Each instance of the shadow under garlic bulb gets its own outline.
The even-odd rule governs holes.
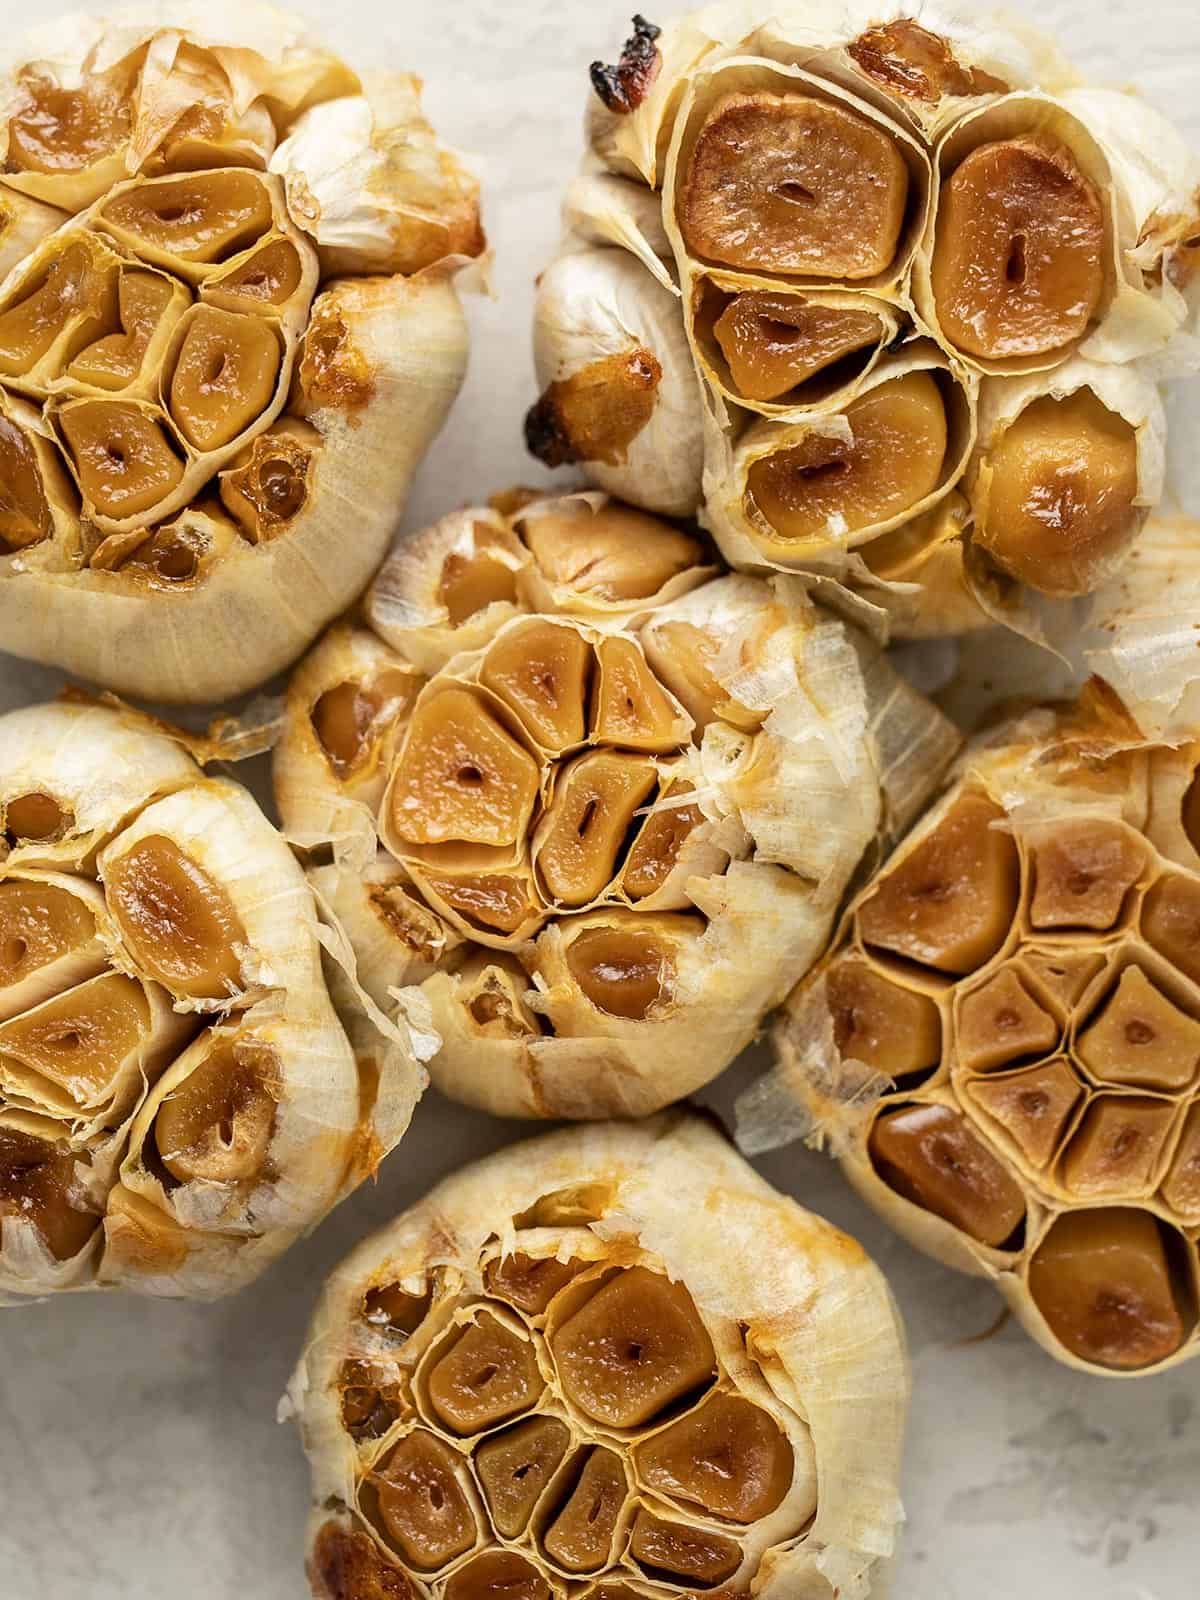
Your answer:
[[[466,335],[452,280],[457,267],[483,250],[475,184],[440,147],[420,112],[415,79],[393,75],[365,94],[355,74],[284,15],[255,6],[222,8],[201,33],[173,25],[170,5],[136,7],[117,24],[66,17],[30,43],[31,63],[12,72],[1,126],[0,351],[0,633],[6,649],[159,702],[217,700],[251,688],[292,661],[361,589],[385,551],[417,463],[447,414],[465,369]]]
[[[1127,720],[1093,698],[1069,712],[1034,711],[970,746],[955,783],[852,903],[831,954],[791,996],[775,1034],[781,1065],[741,1106],[743,1136],[751,1149],[771,1142],[770,1122],[789,1113],[828,1143],[857,1189],[913,1242],[952,1265],[992,1277],[1031,1334],[1059,1359],[1090,1370],[1132,1375],[1195,1355],[1200,1272],[1194,1244],[1200,1213],[1200,819],[1194,805],[1200,748],[1144,747]]]
[[[289,837],[307,853],[313,883],[346,931],[363,985],[385,1011],[396,1005],[441,1042],[429,1070],[449,1096],[509,1116],[582,1118],[650,1114],[718,1075],[821,950],[842,892],[865,850],[925,799],[958,743],[949,723],[899,679],[874,646],[812,603],[798,580],[721,576],[696,534],[593,494],[538,501],[521,494],[451,516],[396,547],[367,597],[364,626],[338,625],[294,673],[275,763],[276,795]]]
[[[819,573],[849,587],[898,638],[946,635],[999,620],[1036,639],[1046,635],[1046,604],[1095,594],[1122,569],[1162,491],[1166,423],[1158,383],[1193,371],[1197,306],[1184,236],[1196,227],[1200,163],[1159,116],[1126,93],[1085,88],[1054,46],[1034,33],[946,18],[939,33],[892,5],[861,33],[845,9],[822,3],[782,18],[729,3],[704,8],[660,28],[640,17],[618,64],[592,68],[587,160],[566,196],[561,250],[539,281],[533,348],[542,395],[527,419],[527,443],[548,466],[576,461],[594,484],[639,506],[696,517],[733,568]]]
[[[313,1472],[307,1572],[316,1600],[371,1594],[433,1594],[465,1600],[501,1595],[527,1600],[642,1600],[652,1596],[839,1595],[865,1600],[891,1547],[900,1511],[895,1489],[908,1383],[899,1329],[884,1281],[854,1241],[768,1188],[707,1123],[675,1114],[635,1126],[610,1124],[546,1135],[463,1169],[353,1252],[328,1280],[288,1395]]]
[[[15,711],[0,719],[0,1304],[63,1290],[120,1287],[152,1294],[209,1298],[241,1288],[312,1227],[374,1168],[403,1132],[425,1079],[401,1033],[368,1042],[347,1007],[343,1024],[325,982],[313,896],[287,846],[239,784],[207,777],[178,734],[132,713],[78,701]]]

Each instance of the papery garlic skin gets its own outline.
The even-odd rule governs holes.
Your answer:
[[[425,1080],[407,1033],[394,1026],[372,1039],[350,1008],[340,1017],[321,969],[323,935],[312,891],[292,854],[244,789],[227,779],[207,778],[180,733],[125,710],[79,701],[27,708],[0,718],[0,1012],[5,1064],[0,1073],[0,1300],[14,1303],[61,1289],[125,1288],[154,1295],[213,1298],[249,1283],[366,1176],[401,1136]],[[141,1028],[133,1056],[124,1041],[133,1026]]]
[[[921,640],[1002,623],[1041,643],[1098,613],[1074,604],[1114,579],[1161,497],[1162,415],[1156,385],[1200,371],[1197,294],[1186,241],[1196,233],[1200,162],[1159,114],[1128,93],[1087,88],[1051,41],[1014,19],[975,19],[940,5],[915,17],[896,4],[766,8],[732,0],[705,6],[658,29],[639,17],[619,61],[592,67],[587,156],[564,204],[564,243],[544,278],[554,285],[585,244],[649,304],[663,294],[675,297],[700,395],[683,416],[662,404],[643,425],[648,442],[656,420],[674,438],[664,460],[689,474],[699,431],[704,465],[693,512],[735,568],[812,574],[844,586],[881,634]],[[974,430],[1007,406],[1015,385],[1046,396],[1079,387],[1079,364],[1111,393],[1107,405],[1137,429],[1137,493],[1117,532],[1081,560],[1065,533],[1047,562],[1005,555],[987,535],[977,486],[986,442]],[[851,504],[857,456],[853,406],[932,350],[944,367],[950,448],[941,466],[867,517]],[[588,373],[590,414],[625,414],[607,330],[544,292],[533,324],[539,382]],[[794,476],[794,499],[811,504],[803,538],[780,529],[754,490],[753,469]],[[628,471],[617,480],[584,435],[574,455],[590,480],[649,508],[662,471]],[[839,314],[877,315],[879,332],[821,368],[820,350]],[[1071,475],[1075,434],[1044,442],[1043,478]],[[528,417],[533,452],[544,457],[536,425],[558,398],[548,386]],[[898,420],[892,455],[907,463],[925,448]],[[741,349],[733,366],[717,326],[738,312]],[[792,388],[766,374],[772,361],[784,372],[789,349],[799,378]]]
[[[954,782],[850,905],[830,953],[790,997],[774,1035],[778,1065],[739,1106],[740,1138],[751,1151],[801,1135],[828,1147],[862,1196],[913,1243],[952,1266],[993,1279],[1027,1330],[1056,1358],[1081,1370],[1130,1377],[1183,1362],[1197,1352],[1197,1160],[1196,1063],[1200,1056],[1200,992],[1193,937],[1200,906],[1200,825],[1196,745],[1148,744],[1118,702],[1093,688],[1071,710],[1035,710],[976,737],[957,767]]]
[[[439,144],[421,114],[416,80],[399,74],[363,86],[349,67],[311,41],[291,18],[256,5],[205,10],[167,4],[129,7],[112,19],[66,19],[10,52],[0,92],[0,146],[10,146],[0,203],[9,225],[0,244],[2,406],[13,427],[5,477],[18,469],[26,486],[18,515],[0,533],[0,631],[7,649],[128,693],[170,702],[214,701],[249,689],[290,663],[361,590],[386,549],[417,464],[447,415],[465,372],[467,333],[453,278],[485,249],[474,181]],[[144,333],[130,323],[135,287],[142,298]]]
[[[430,1073],[451,1097],[509,1116],[590,1118],[652,1113],[715,1077],[751,1039],[765,1014],[820,952],[846,884],[872,840],[902,824],[926,795],[957,745],[951,726],[902,682],[872,644],[814,604],[798,579],[722,575],[696,535],[594,493],[458,512],[396,547],[366,599],[367,629],[338,626],[294,673],[274,768],[278,803],[290,838],[318,856],[312,880],[337,913],[359,960],[359,978],[377,1004],[416,1017],[442,1040]]]
[[[506,1562],[540,1595],[576,1579],[587,1596],[619,1592],[692,1593],[697,1555],[725,1566],[721,1594],[865,1599],[881,1578],[902,1515],[895,1484],[909,1381],[894,1310],[882,1278],[854,1242],[769,1189],[712,1128],[677,1114],[636,1126],[608,1124],[546,1135],[467,1167],[350,1254],[327,1283],[281,1412],[298,1420],[313,1476],[307,1567],[314,1597],[331,1600],[351,1581],[378,1587],[419,1582],[469,1583],[485,1562],[500,1559],[494,1530],[502,1524]],[[491,1402],[489,1387],[461,1395],[508,1420],[463,1430],[447,1422],[456,1325],[479,1359],[528,1360],[534,1377],[526,1393]],[[593,1550],[568,1537],[572,1472],[597,1445],[614,1457],[626,1485],[593,1509],[604,1530]],[[406,1516],[401,1463],[418,1447],[459,1467],[444,1483],[446,1498],[465,1515],[413,1522]],[[583,1341],[590,1334],[601,1352],[623,1332],[646,1351],[645,1370],[636,1382],[620,1357],[596,1380]],[[679,1543],[656,1571],[644,1565],[650,1515]],[[705,1472],[705,1452],[737,1440],[732,1475]],[[661,1413],[682,1383],[693,1389],[682,1409]],[[516,1450],[507,1478],[497,1453]]]

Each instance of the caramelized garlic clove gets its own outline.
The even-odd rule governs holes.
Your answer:
[[[1117,986],[1105,1002],[1096,1018],[1080,1033],[1076,1048],[1080,1060],[1098,1080],[1142,1088],[1176,1091],[1192,1082],[1200,1065],[1200,1022],[1177,1006],[1151,982],[1139,966],[1126,966]]]
[[[741,1564],[743,1557],[741,1547],[731,1539],[694,1525],[670,1522],[643,1508],[639,1510],[633,1526],[630,1553],[640,1566],[652,1575],[708,1587],[731,1578]]]
[[[284,355],[276,331],[265,319],[200,305],[189,318],[170,384],[170,413],[185,438],[197,451],[212,452],[229,444],[272,404]]]
[[[1053,1335],[1069,1352],[1083,1361],[1124,1371],[1145,1367],[1168,1358],[1185,1341],[1186,1329],[1161,1226],[1150,1213],[1130,1208],[1115,1207],[1067,1212],[1057,1217],[1031,1258],[1028,1280],[1030,1295]]]
[[[273,222],[271,194],[263,180],[245,169],[229,168],[137,183],[114,194],[98,210],[101,222],[141,246],[188,263],[205,265],[223,261],[249,246],[271,228]]]
[[[1012,835],[999,826],[1006,813],[983,795],[967,793],[956,802],[934,829],[885,874],[857,911],[858,925],[865,943],[947,973],[962,975],[975,970],[997,952],[1009,934],[1019,903],[1019,861]]]
[[[792,1445],[769,1413],[740,1396],[717,1391],[705,1399],[699,1407],[637,1446],[633,1455],[640,1481],[660,1494],[676,1497],[716,1516],[747,1525],[771,1515],[785,1499],[792,1484],[795,1463]]]
[[[1063,1135],[1085,1091],[1067,1061],[1060,1058],[1052,1062],[968,1085],[966,1091],[971,1101],[1002,1126],[1034,1167],[1045,1168],[1059,1147]]]
[[[1056,1021],[1032,996],[1013,967],[1005,965],[981,986],[959,1000],[957,1023],[957,1055],[963,1066],[972,1071],[986,1073],[1022,1057],[1046,1055],[1058,1044],[1059,1030]]]
[[[267,242],[247,257],[240,260],[229,270],[208,280],[205,287],[206,299],[241,302],[243,309],[250,310],[268,306],[281,309],[302,286],[304,268],[295,245],[288,238],[276,237]]]
[[[889,93],[932,106],[944,98],[1007,92],[1009,85],[979,67],[966,67],[956,59],[950,42],[905,16],[870,28],[847,45],[847,52],[860,69]]]
[[[976,522],[974,538],[1003,571],[1052,597],[1085,594],[1097,587],[1137,533],[1140,523],[1137,435],[1131,424],[1105,407],[1091,390],[1083,387],[1062,400],[1047,394],[1029,403],[986,450],[973,494]]]
[[[68,404],[58,416],[72,456],[84,500],[100,515],[119,522],[149,512],[173,495],[182,481],[185,467],[169,441],[169,436],[154,412],[128,402],[86,400]]]
[[[0,1025],[0,1078],[23,1095],[34,1095],[59,1112],[98,1106],[116,1094],[120,1077],[131,1067],[141,1077],[141,1055],[149,1040],[151,1015],[141,984],[121,974],[109,973],[81,984]]]
[[[1139,878],[1146,862],[1145,849],[1121,824],[1094,816],[1056,822],[1032,839],[1033,889],[1029,912],[1030,923],[1036,929],[1063,929],[1079,927],[1100,930],[1111,928],[1120,917],[1127,895]]]
[[[647,1269],[638,1266],[620,1271],[556,1329],[550,1341],[563,1392],[589,1419],[618,1429],[643,1426],[671,1403],[712,1380],[716,1372],[715,1355],[711,1339],[685,1287]]]
[[[775,402],[838,362],[879,342],[884,326],[879,314],[806,300],[800,296],[748,290],[733,297],[714,323],[713,334],[727,363],[735,389],[747,399],[760,402]]]
[[[70,331],[74,343],[85,344],[115,322],[117,313],[117,271],[114,263],[102,259],[90,239],[71,236],[52,253],[34,279],[32,287],[23,292],[0,313],[0,374],[18,379],[37,367],[61,338]]]
[[[98,936],[95,908],[84,898],[58,883],[16,879],[0,883],[0,1022],[25,1010],[69,985],[98,974],[106,964],[105,952]]]
[[[547,1579],[534,1564],[515,1551],[491,1549],[483,1552],[459,1569],[447,1580],[443,1592],[443,1600],[555,1600]]]
[[[56,1261],[70,1261],[84,1249],[100,1224],[100,1216],[87,1209],[77,1193],[76,1164],[85,1158],[73,1150],[65,1137],[50,1136],[55,1124],[45,1121],[46,1138],[17,1126],[0,1125],[0,1236],[5,1218],[21,1219],[32,1225]]]
[[[804,94],[725,94],[709,112],[695,140],[682,181],[679,220],[684,241],[691,253],[738,269],[855,280],[876,277],[893,265],[904,223],[909,186],[908,171],[896,140],[873,120],[845,106]]]
[[[1084,333],[1098,309],[1104,287],[1104,215],[1101,194],[1063,143],[1042,134],[982,144],[965,157],[941,188],[931,269],[933,291],[940,327],[951,343],[972,356],[988,360],[1042,356],[1060,352]]]
[[[489,1293],[508,1302],[533,1318],[544,1314],[553,1298],[583,1267],[583,1263],[573,1258],[564,1263],[553,1256],[534,1257],[518,1251],[489,1262],[484,1273],[484,1281]]]
[[[450,628],[458,628],[494,604],[517,605],[517,572],[510,552],[492,538],[493,532],[486,524],[476,523],[474,532],[473,547],[470,554],[452,550],[445,558],[437,586],[437,600],[445,610]]]
[[[246,932],[227,893],[188,854],[164,834],[145,837],[110,861],[105,874],[106,899],[124,940],[139,967],[175,993],[195,998],[226,1000],[242,987],[240,951],[246,948]]]
[[[833,1028],[834,1042],[842,1058],[861,1061],[874,1070],[896,1080],[935,1067],[941,1058],[942,1028],[937,1004],[928,996],[896,984],[865,961],[849,955],[832,964],[826,976],[825,991]]]
[[[422,1573],[440,1568],[474,1547],[478,1536],[474,1512],[459,1475],[464,1471],[463,1458],[435,1434],[419,1429],[403,1438],[378,1465],[370,1481],[377,1495],[379,1520],[384,1531],[410,1565]]]
[[[460,1000],[476,1033],[481,1037],[507,1041],[524,1040],[539,1037],[538,1021],[525,1000],[532,988],[530,978],[515,961],[494,955],[485,957],[481,954],[477,960],[466,965],[459,974]]]
[[[593,737],[601,741],[647,752],[669,753],[690,740],[691,720],[658,683],[640,647],[630,638],[610,634],[597,647],[598,670],[591,716]]]
[[[719,719],[747,732],[756,731],[763,723],[766,713],[748,708],[731,699],[728,691],[715,675],[722,648],[713,632],[683,619],[653,620],[643,634],[643,648],[656,673],[691,715],[698,731]]]
[[[542,748],[556,754],[585,740],[587,732],[587,698],[593,663],[593,649],[584,637],[575,629],[536,617],[507,628],[489,647],[479,671],[479,681],[513,710],[529,734]]]
[[[621,1458],[613,1450],[597,1447],[589,1453],[577,1481],[543,1535],[542,1542],[545,1551],[558,1566],[573,1574],[593,1573],[608,1562],[616,1527],[628,1492],[628,1486]]]
[[[1021,962],[1025,971],[1033,980],[1036,988],[1060,1020],[1066,1020],[1104,965],[1104,954],[1061,946],[1048,948],[1028,947],[1021,951]]]
[[[251,1182],[262,1175],[275,1128],[277,1100],[264,1054],[233,1042],[219,1042],[179,1085],[166,1094],[155,1117],[154,1136],[157,1151],[168,1173],[181,1183],[201,1180],[219,1184]]]
[[[1200,883],[1181,874],[1166,874],[1147,892],[1142,909],[1142,930],[1149,944],[1193,982],[1200,982]]]
[[[315,736],[336,776],[344,781],[368,762],[374,753],[382,733],[381,723],[395,721],[409,709],[424,681],[416,675],[395,670],[378,674],[370,683],[348,680],[325,690],[314,704],[310,716]]]
[[[521,1337],[494,1316],[484,1313],[453,1342],[434,1364],[428,1376],[429,1401],[439,1420],[452,1432],[461,1436],[478,1433],[535,1406],[545,1388],[532,1341]]]
[[[869,1155],[882,1181],[905,1199],[943,1219],[982,1244],[998,1249],[1011,1240],[1024,1221],[1026,1209],[1025,1193],[996,1155],[987,1147],[963,1114],[943,1105],[911,1105],[879,1115],[869,1136]]]
[[[747,495],[755,511],[777,536],[790,541],[827,537],[835,530],[841,538],[886,521],[919,504],[935,491],[941,481],[948,443],[946,407],[938,384],[929,371],[920,370],[881,383],[852,402],[844,411],[853,439],[812,431],[800,442],[754,460],[747,475]]]
[[[532,877],[527,872],[507,873],[462,872],[446,873],[424,868],[419,874],[419,885],[430,893],[437,902],[454,912],[473,928],[504,936],[512,936],[545,914],[535,889]]]
[[[555,1417],[537,1416],[485,1440],[475,1453],[474,1464],[494,1527],[504,1539],[517,1539],[528,1526],[537,1504],[565,1456],[570,1440],[569,1430]]]
[[[119,68],[108,74],[85,74],[77,86],[64,85],[32,64],[20,70],[17,106],[8,122],[7,170],[56,176],[80,172],[119,150],[128,141],[133,117],[132,85],[123,79]]]
[[[259,433],[237,456],[232,465],[218,476],[221,503],[252,542],[264,543],[284,533],[311,501],[315,485],[316,464],[323,440],[318,432],[298,419],[288,418]]]
[[[595,507],[586,501],[567,499],[536,507],[518,521],[518,531],[547,582],[574,595],[611,603],[653,598],[673,579],[702,564],[705,552],[698,540],[668,522],[612,500]]]
[[[66,369],[68,377],[96,388],[117,391],[127,387],[138,377],[153,340],[168,312],[181,298],[169,280],[155,273],[139,271],[122,271],[118,288],[120,332],[106,335],[83,348]]]
[[[64,837],[73,825],[74,819],[53,796],[41,791],[32,791],[9,799],[5,804],[3,812],[4,829],[11,843],[53,842]]]
[[[50,537],[55,529],[37,457],[27,435],[10,418],[0,415],[0,556],[31,547]]]
[[[462,687],[452,687],[416,706],[393,776],[390,793],[391,824],[399,838],[416,846],[458,842],[510,848],[522,839],[538,794],[539,767],[531,755],[512,736],[479,696]]]
[[[1191,1222],[1200,1219],[1200,1105],[1193,1104],[1188,1113],[1167,1174],[1162,1186],[1162,1198],[1171,1208]]]
[[[1100,1094],[1090,1103],[1079,1126],[1068,1143],[1061,1162],[1062,1183],[1067,1190],[1081,1199],[1121,1199],[1150,1189],[1176,1112],[1169,1102],[1136,1096]]]
[[[569,763],[557,776],[555,791],[533,851],[536,869],[550,899],[563,907],[576,909],[598,899],[610,885],[617,871],[619,855],[636,814],[657,787],[657,772],[651,763],[639,756],[619,751],[595,750]]]
[[[664,886],[678,862],[681,852],[689,837],[705,820],[697,805],[677,803],[669,800],[647,816],[630,848],[621,877],[621,890],[632,900],[644,899],[656,893]]]
[[[633,917],[612,924],[589,927],[572,940],[566,951],[567,966],[584,996],[599,1010],[613,1016],[638,1021],[650,1020],[671,996],[675,967],[672,945],[650,924],[641,924]]]
[[[342,1362],[338,1380],[341,1388],[340,1422],[345,1430],[356,1443],[365,1443],[383,1438],[393,1425],[410,1407],[399,1384],[376,1383],[371,1365],[364,1362],[349,1360]]]

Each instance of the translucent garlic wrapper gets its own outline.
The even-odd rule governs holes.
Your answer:
[[[533,348],[542,394],[525,423],[530,449],[549,466],[575,461],[596,485],[646,508],[699,517],[735,569],[816,573],[849,588],[877,629],[905,639],[945,635],[999,621],[1044,642],[1044,598],[1064,619],[1122,569],[1162,491],[1166,424],[1158,384],[1200,368],[1194,256],[1200,164],[1160,116],[1129,94],[1084,88],[1052,44],[1030,31],[923,7],[919,22],[897,5],[758,5],[726,0],[659,28],[639,16],[618,63],[592,65],[588,155],[566,198],[561,253],[540,278]]]
[[[382,1009],[398,1004],[413,1025],[441,1040],[429,1070],[449,1096],[509,1116],[586,1118],[650,1114],[716,1076],[753,1037],[764,1016],[821,951],[848,880],[871,843],[913,814],[955,752],[958,736],[924,698],[907,688],[872,645],[812,602],[799,579],[720,575],[696,534],[593,494],[538,501],[504,495],[496,507],[457,512],[396,547],[367,597],[364,626],[338,624],[295,671],[275,760],[276,796],[290,839],[310,856],[313,883],[349,937],[362,985]]]
[[[740,1106],[741,1139],[752,1150],[802,1133],[831,1149],[857,1190],[910,1241],[952,1266],[993,1279],[1027,1330],[1055,1357],[1081,1369],[1125,1376],[1161,1369],[1198,1353],[1200,1183],[1200,746],[1149,745],[1112,700],[1091,692],[1069,711],[1036,710],[968,746],[953,783],[851,904],[830,953],[791,996],[774,1035],[780,1065]]]
[[[524,1600],[636,1600],[707,1593],[778,1600],[865,1600],[886,1565],[901,1516],[896,1483],[909,1383],[899,1327],[883,1278],[854,1241],[771,1189],[707,1123],[676,1114],[637,1125],[606,1124],[541,1136],[460,1171],[354,1251],[328,1280],[283,1409],[298,1419],[313,1475],[307,1570],[316,1600],[380,1594],[433,1594],[459,1600],[500,1593]]]
[[[312,893],[290,850],[245,789],[225,778],[208,778],[176,731],[124,710],[78,701],[26,708],[0,717],[0,1304],[67,1290],[125,1288],[149,1294],[212,1298],[249,1283],[370,1173],[403,1133],[425,1080],[407,1035],[394,1025],[374,1032],[361,1009],[347,1003],[342,1022],[322,972],[322,942]],[[197,754],[213,760],[226,752],[215,744]]]
[[[167,702],[215,701],[251,688],[293,661],[366,584],[391,539],[415,468],[446,416],[465,372],[466,330],[453,282],[457,269],[484,250],[474,181],[441,146],[420,112],[417,80],[398,74],[367,86],[284,13],[226,0],[200,11],[167,3],[126,7],[110,19],[68,16],[8,50],[0,91],[0,545],[0,640],[5,648],[127,693]]]

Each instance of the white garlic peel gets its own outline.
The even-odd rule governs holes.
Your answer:
[[[913,19],[898,5],[762,6],[727,0],[656,29],[639,18],[617,64],[592,68],[588,155],[567,200],[562,252],[546,277],[567,287],[538,303],[534,339],[541,382],[589,373],[589,412],[636,421],[601,362],[612,342],[571,289],[566,267],[587,240],[623,257],[622,288],[651,307],[669,270],[700,396],[682,419],[664,403],[643,415],[642,432],[660,462],[690,463],[699,430],[704,459],[697,515],[734,567],[818,574],[858,593],[879,627],[899,639],[937,637],[998,621],[1044,641],[1093,614],[1071,603],[1104,587],[1123,566],[1161,495],[1162,412],[1155,385],[1200,371],[1194,254],[1200,162],[1156,112],[1131,94],[1085,87],[1051,42],[1018,22],[976,18],[939,5]],[[996,418],[1018,386],[1043,404],[1011,446],[1006,503],[986,507],[972,490],[988,472],[985,434],[974,440],[974,417]],[[638,503],[646,474],[630,470],[616,483],[580,428],[574,453],[588,478]],[[883,388],[940,346],[944,415],[920,384]],[[1080,388],[1079,362],[1100,408],[1084,413],[1064,402]],[[817,168],[808,148],[837,149],[837,160]],[[1045,599],[1061,620],[1044,626]],[[535,427],[529,443],[549,460]]]
[[[396,548],[366,599],[367,628],[335,627],[294,673],[275,761],[276,796],[288,835],[311,854],[315,878],[355,949],[361,983],[381,1008],[417,1009],[442,1041],[429,1072],[449,1096],[512,1117],[648,1115],[715,1077],[753,1037],[766,1013],[819,954],[851,874],[875,837],[903,823],[930,792],[958,744],[950,724],[899,679],[874,646],[812,601],[798,578],[717,575],[701,541],[683,530],[593,493],[456,513]]]
[[[247,1284],[369,1174],[402,1134],[425,1080],[408,1036],[392,1023],[381,1036],[339,1018],[322,973],[322,941],[313,894],[291,852],[244,789],[226,778],[207,778],[179,734],[130,711],[78,701],[28,708],[0,718],[0,1297],[13,1302],[62,1289],[127,1288],[151,1294],[212,1299]]]
[[[298,1420],[313,1476],[307,1571],[316,1600],[421,1581],[452,1597],[501,1581],[532,1597],[682,1596],[718,1581],[721,1593],[781,1600],[861,1600],[879,1588],[902,1514],[896,1483],[908,1385],[900,1331],[884,1280],[854,1241],[770,1189],[706,1123],[676,1113],[635,1126],[604,1124],[541,1136],[460,1171],[354,1251],[327,1282],[281,1412]],[[415,1499],[409,1465],[436,1481],[442,1513],[434,1527]],[[587,1335],[611,1354],[603,1372],[578,1351]]]
[[[1092,688],[1070,710],[1034,710],[978,736],[963,756],[952,785],[851,903],[829,954],[791,996],[774,1034],[778,1065],[739,1105],[740,1142],[751,1151],[801,1135],[829,1149],[863,1197],[910,1241],[951,1266],[992,1279],[1028,1331],[1056,1358],[1084,1371],[1131,1377],[1188,1360],[1200,1347],[1197,1325],[1200,1120],[1195,1068],[1200,1048],[1200,976],[1194,933],[1200,906],[1200,747],[1150,744],[1107,690]]]
[[[392,536],[415,468],[446,416],[465,372],[467,333],[452,279],[461,265],[484,250],[475,184],[422,119],[416,82],[403,74],[368,86],[282,14],[251,4],[236,7],[138,6],[108,19],[65,19],[28,46],[13,45],[0,91],[0,141],[8,150],[0,206],[10,219],[0,258],[0,463],[12,502],[0,526],[0,633],[7,649],[127,693],[168,702],[214,701],[249,689],[291,662],[366,583]]]

